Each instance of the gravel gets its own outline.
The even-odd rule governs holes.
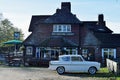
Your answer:
[[[63,75],[59,75],[55,72],[57,71],[52,71],[47,68],[40,68],[26,67],[10,67],[6,68],[0,67],[0,80],[103,80],[103,77],[102,79],[98,78],[90,77],[84,77],[80,75],[82,73],[78,74],[71,74],[67,73]],[[86,74],[84,75],[88,75],[90,74]]]

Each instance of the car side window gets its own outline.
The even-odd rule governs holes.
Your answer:
[[[70,61],[70,57],[62,57],[62,60],[65,61]]]
[[[72,58],[71,56],[71,60],[74,61],[84,61],[80,58],[82,57],[77,57],[73,56]]]

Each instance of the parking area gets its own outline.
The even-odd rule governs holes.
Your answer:
[[[99,78],[94,77],[90,77],[89,74],[85,73],[87,74],[80,73],[74,74],[67,73],[63,75],[58,75],[56,71],[52,71],[47,68],[37,68],[33,67],[35,68],[31,67],[5,67],[7,68],[0,67],[0,80],[107,80],[102,78],[97,77]]]

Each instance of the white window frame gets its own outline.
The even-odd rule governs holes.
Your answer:
[[[78,51],[77,48],[75,49],[66,49],[66,50],[68,53],[68,55],[78,55]],[[72,53],[72,54],[69,53],[73,52]]]
[[[88,49],[84,48],[83,50],[82,48],[82,56],[87,57],[88,57]]]
[[[47,53],[45,52],[41,54],[41,59],[46,59],[46,58],[51,59],[51,58],[57,58],[59,56],[60,50],[58,49],[48,47],[46,48]],[[56,51],[58,52],[58,56],[56,56]],[[46,56],[49,55],[49,57]],[[52,52],[53,51],[53,53]],[[54,54],[52,55],[52,54]]]
[[[82,54],[88,54],[88,49],[82,49]]]
[[[27,46],[26,49],[26,55],[32,55],[33,51],[33,47],[31,46]]]
[[[113,49],[113,56],[115,60],[116,58],[116,49],[114,48],[102,48],[102,57],[104,60],[104,52],[107,52],[108,53],[107,56],[109,59],[109,54],[111,49]],[[104,50],[107,49],[106,51]]]
[[[53,25],[53,32],[71,32],[71,25],[69,24],[57,24]]]
[[[35,57],[38,58],[39,56],[39,59],[41,54],[40,53],[40,50],[41,52],[40,47],[36,47],[36,52]],[[39,55],[38,56],[38,54],[39,54]]]

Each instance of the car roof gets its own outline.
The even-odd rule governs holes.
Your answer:
[[[58,57],[68,57],[77,56],[81,56],[79,55],[61,55]]]

